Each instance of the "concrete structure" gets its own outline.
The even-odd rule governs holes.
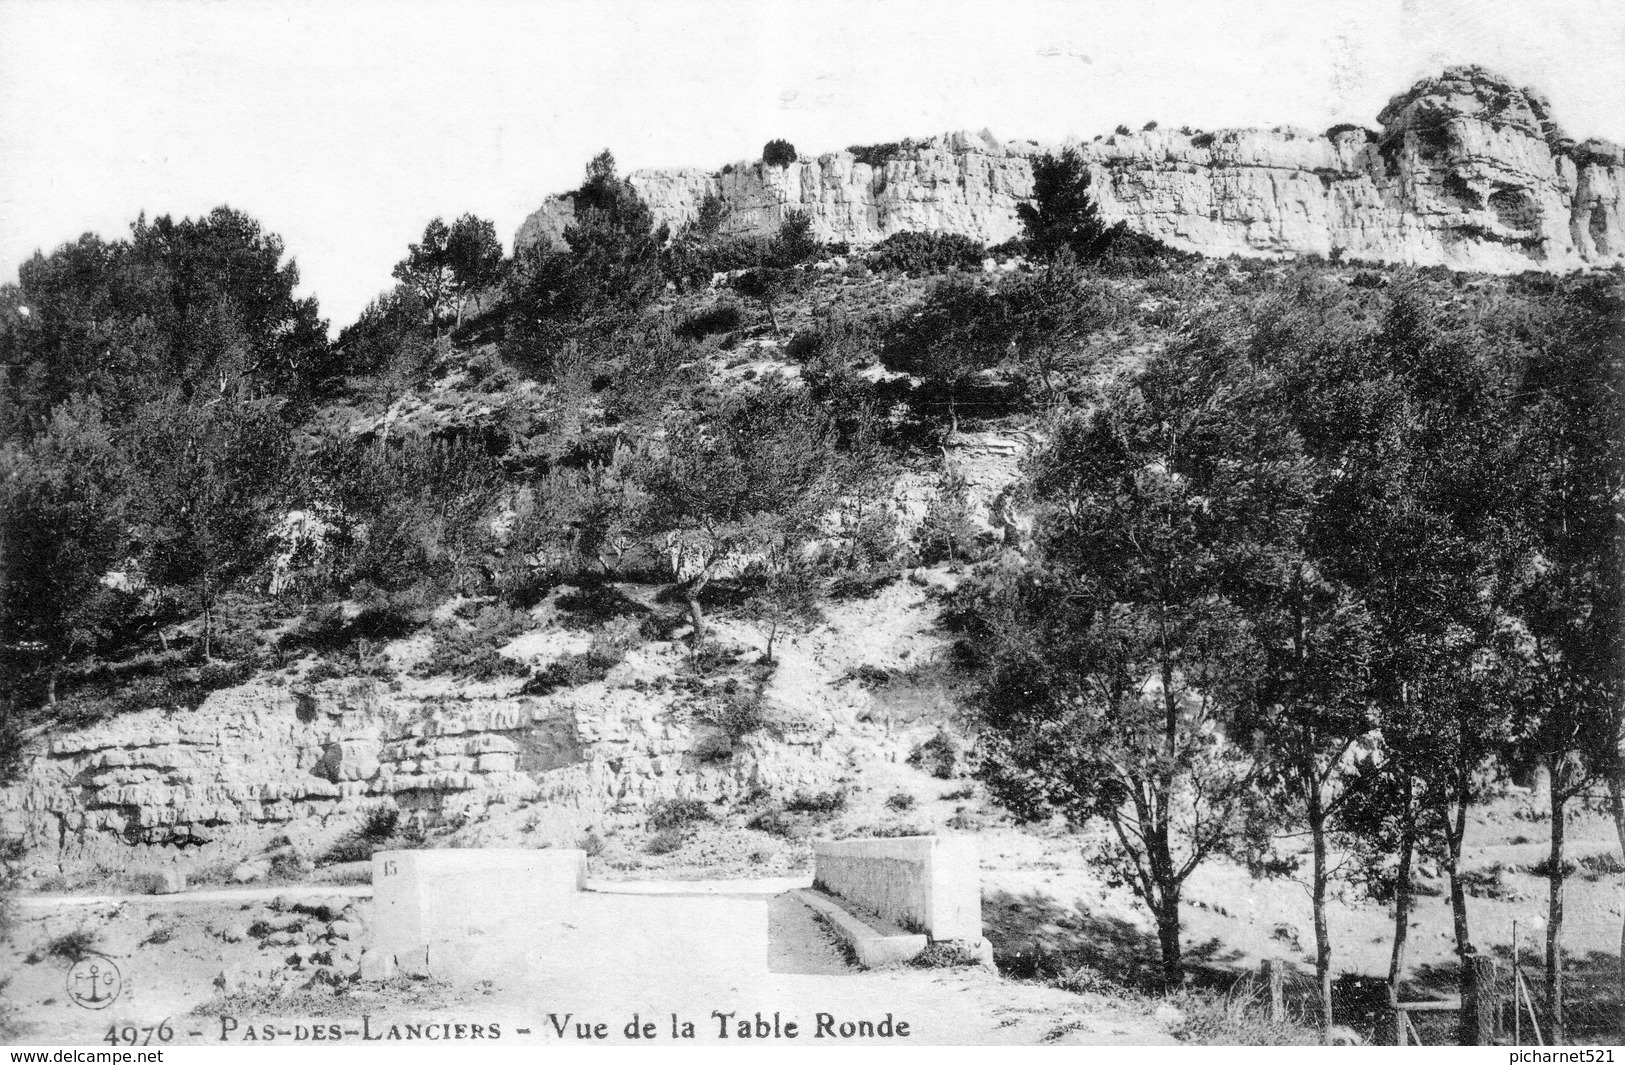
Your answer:
[[[873,913],[909,932],[922,933],[934,941],[954,940],[972,943],[982,940],[979,862],[974,838],[926,836],[833,841],[815,844],[815,887]]]
[[[379,852],[373,856],[373,901],[372,940],[369,952],[385,966],[390,958],[401,973],[458,981],[513,978],[528,968],[526,957],[571,908],[585,886],[586,856],[582,850],[453,849]]]
[[[875,929],[845,910],[834,898],[816,890],[797,890],[794,894],[806,905],[824,918],[832,932],[851,947],[858,963],[865,968],[877,968],[885,965],[906,962],[923,952],[929,945],[928,937],[923,934],[901,934]]]

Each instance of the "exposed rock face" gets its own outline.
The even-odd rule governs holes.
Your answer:
[[[1285,128],[1194,134],[1158,129],[1076,145],[1090,164],[1104,214],[1173,246],[1210,255],[1320,255],[1501,272],[1605,266],[1625,261],[1625,228],[1620,204],[1625,188],[1625,155],[1616,145],[1594,140],[1576,146],[1557,129],[1544,98],[1476,67],[1456,67],[1394,98],[1378,117],[1381,132],[1334,127],[1329,136]],[[993,245],[1021,233],[1015,207],[1031,197],[1031,159],[1045,149],[1032,142],[1002,143],[985,133],[941,135],[872,167],[841,151],[783,168],[741,163],[716,174],[697,170],[644,170],[629,178],[659,220],[677,228],[694,217],[706,195],[718,195],[730,209],[728,231],[769,234],[792,209],[808,212],[821,239],[866,246],[899,231],[962,233]],[[558,246],[573,214],[568,196],[555,196],[523,223],[515,249],[546,241]]]
[[[214,694],[195,711],[146,710],[56,738],[30,754],[23,778],[0,792],[0,829],[21,838],[34,859],[76,865],[101,862],[117,867],[135,855],[195,851],[201,857],[252,851],[289,826],[331,826],[331,834],[356,823],[362,811],[387,801],[432,824],[478,814],[489,806],[533,802],[546,809],[551,827],[568,839],[591,826],[640,819],[650,802],[679,793],[707,799],[736,798],[757,785],[779,789],[828,784],[837,763],[818,757],[833,730],[829,714],[791,714],[775,722],[776,743],[742,738],[725,758],[701,758],[707,727],[673,716],[670,703],[630,688],[581,690],[552,697],[412,697],[353,682],[325,682],[312,694],[301,695],[259,681]]]

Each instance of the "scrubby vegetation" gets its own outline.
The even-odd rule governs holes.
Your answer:
[[[1438,868],[1456,903],[1495,886],[1460,866],[1464,814],[1498,775],[1543,764],[1551,778],[1548,935],[1560,935],[1565,876],[1615,875],[1611,856],[1568,856],[1561,828],[1573,804],[1604,794],[1625,829],[1619,591],[1625,584],[1620,276],[1487,278],[1344,264],[1195,261],[1102,222],[1075,154],[1041,159],[1019,247],[986,251],[966,238],[902,234],[849,259],[831,259],[804,215],[766,236],[731,235],[719,200],[674,234],[660,227],[606,152],[587,165],[563,248],[537,246],[502,262],[481,219],[431,222],[384,294],[332,342],[280,241],[238,211],[136,221],[126,239],[85,238],[29,260],[0,302],[0,767],[15,767],[21,735],[156,706],[189,706],[267,670],[372,692],[394,675],[382,648],[413,639],[420,679],[538,696],[638,672],[646,640],[686,642],[682,712],[732,743],[775,734],[762,691],[788,641],[817,626],[830,602],[869,594],[916,566],[954,570],[942,617],[962,642],[956,668],[976,687],[974,753],[945,731],[918,745],[915,766],[943,780],[974,772],[985,794],[1021,818],[1107,826],[1096,860],[1154,915],[1167,982],[1182,980],[1181,891],[1192,871],[1223,856],[1306,882],[1317,907],[1313,954],[1323,989],[1335,968],[1324,904],[1339,889],[1395,902],[1394,968],[1401,969],[1419,866]],[[779,838],[840,817],[849,794],[840,788],[755,801],[738,819]],[[1036,441],[1018,479],[995,498],[946,452],[975,435]],[[422,841],[391,807],[371,814],[332,849],[331,861]],[[650,810],[648,853],[675,853],[715,811],[689,798]],[[531,655],[522,638],[544,615],[589,644],[571,654]],[[1211,1039],[1247,1020],[1221,1003],[1191,1003],[1189,1031]],[[891,496],[905,474],[930,488],[904,522]],[[759,633],[754,649],[712,633],[716,612]],[[1464,907],[1454,931],[1463,956],[1475,950]],[[775,141],[763,165],[793,163],[794,148]],[[1283,838],[1312,839],[1307,858],[1284,853]],[[984,275],[982,258],[1024,259]]]

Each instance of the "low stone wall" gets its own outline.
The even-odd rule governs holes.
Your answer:
[[[564,918],[578,892],[585,887],[586,859],[583,850],[450,849],[378,852],[373,858],[373,915],[370,953],[385,966],[412,975],[428,975],[460,983],[477,979],[506,979],[524,975],[527,952],[539,946],[551,924]]]
[[[933,940],[977,941],[982,938],[979,859],[974,838],[928,836],[873,839],[853,839],[815,844],[815,887],[872,911],[907,930],[926,934]]]

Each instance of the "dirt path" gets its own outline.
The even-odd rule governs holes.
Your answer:
[[[422,985],[400,989],[350,985],[340,994],[322,988],[234,1003],[228,1043],[265,1024],[295,1040],[325,1015],[346,1040],[438,1023],[499,1026],[504,1041],[567,1043],[603,1024],[604,1042],[625,1042],[628,1023],[657,1023],[657,1042],[671,1042],[674,1014],[699,1043],[742,1042],[736,1025],[778,1019],[781,1043],[788,1023],[797,1024],[797,1044],[826,1045],[847,1041],[895,1044],[1169,1043],[1167,1027],[1135,1004],[1076,995],[1040,985],[1008,981],[983,969],[855,969],[812,911],[784,889],[804,881],[774,881],[597,883],[537,930],[508,978],[468,989]],[[218,1017],[189,1017],[189,1012],[214,997],[213,972],[279,961],[252,942],[229,944],[205,932],[210,923],[240,919],[268,898],[364,899],[363,889],[304,888],[242,889],[103,900],[30,899],[21,941],[91,918],[102,934],[103,949],[117,961],[127,985],[125,996],[103,1013],[89,1013],[61,993],[68,964],[50,957],[27,965],[6,958],[30,1043],[97,1042],[112,1027],[150,1025],[169,1015],[176,1042],[218,1043],[227,1023]],[[137,936],[165,922],[177,929],[164,943],[141,942]],[[859,1021],[881,1030],[889,1014],[891,1036],[857,1036]]]

